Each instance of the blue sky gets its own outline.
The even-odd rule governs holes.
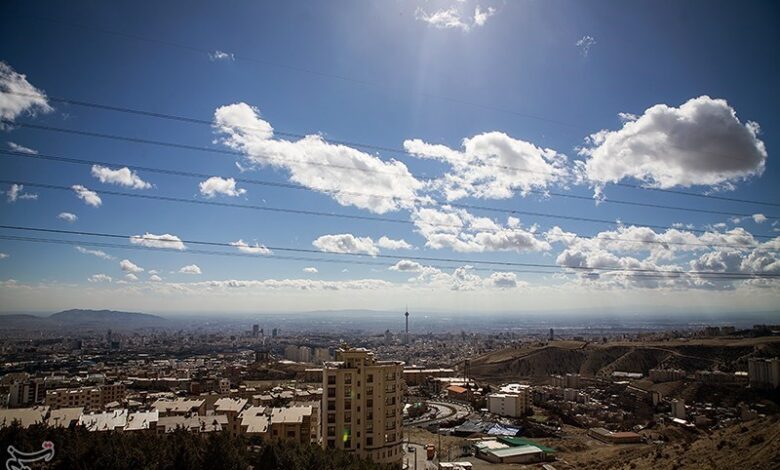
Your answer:
[[[41,310],[83,306],[159,310],[290,310],[336,308],[400,308],[406,304],[429,310],[567,309],[582,306],[618,309],[649,305],[678,310],[764,310],[778,305],[776,280],[713,281],[694,276],[663,280],[642,278],[630,269],[779,274],[778,239],[751,237],[776,235],[777,206],[731,202],[616,186],[615,182],[778,203],[777,169],[771,156],[780,132],[777,120],[778,8],[770,3],[654,2],[345,2],[251,2],[219,8],[207,2],[171,2],[139,8],[136,3],[3,4],[0,16],[0,53],[6,84],[29,86],[44,102],[18,102],[19,95],[0,95],[5,126],[0,135],[4,151],[16,144],[43,154],[102,161],[104,181],[88,166],[2,156],[2,180],[86,187],[101,197],[100,207],[89,206],[72,191],[2,185],[7,197],[0,209],[3,224],[135,235],[170,234],[185,239],[397,256],[366,260],[380,265],[281,260],[266,256],[225,257],[159,250],[102,249],[109,258],[81,252],[71,246],[0,240],[3,310]],[[446,199],[455,203],[666,226],[681,224],[674,232],[526,216],[508,222],[508,214],[406,202],[383,208],[347,195],[351,192]],[[103,195],[100,190],[418,221],[449,220],[450,228],[308,216]],[[132,188],[129,174],[114,173],[126,164],[230,177],[302,184],[312,192],[221,181],[215,193],[200,190],[202,179],[136,172],[147,188]],[[10,125],[12,121],[230,150],[244,155],[215,154],[49,132]],[[222,127],[168,121],[66,104],[43,95],[218,121]],[[546,275],[468,269],[469,260],[561,265]],[[729,220],[729,216],[611,204],[611,199],[765,216]],[[594,277],[564,269],[622,266],[630,271]],[[412,153],[334,147],[331,140],[365,143]],[[340,171],[310,163],[324,161],[337,165],[367,165],[380,173]],[[654,240],[655,244],[592,243],[586,235],[610,238]],[[713,245],[690,250],[661,249],[660,242],[672,240]],[[527,189],[585,196],[588,201],[523,192]],[[458,258],[460,263],[416,262],[413,257]],[[240,129],[268,126],[276,132],[263,137]],[[300,142],[279,132],[319,136]],[[68,240],[131,243],[61,235]],[[46,236],[7,230],[2,235]],[[57,216],[64,212],[78,217],[72,223]],[[201,274],[179,273],[194,264]],[[345,192],[340,200],[324,190]],[[311,255],[340,261],[345,256]],[[451,221],[466,225],[453,231]]]

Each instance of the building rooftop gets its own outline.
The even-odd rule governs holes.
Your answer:
[[[214,403],[214,407],[215,411],[220,412],[234,412],[238,413],[245,407],[247,403],[247,399],[231,398],[220,398]]]
[[[44,406],[37,406],[30,408],[8,409],[0,409],[0,427],[10,426],[16,420],[22,428],[27,428],[34,424],[43,423],[45,417],[48,413],[50,407]]]
[[[128,410],[124,409],[119,409],[113,411],[101,413],[82,414],[79,419],[79,424],[82,425],[90,431],[111,431],[117,428],[124,428],[127,423]]]
[[[50,427],[69,427],[78,421],[83,411],[83,407],[77,407],[73,408],[63,408],[52,410],[47,421],[47,425]]]
[[[302,423],[305,416],[311,416],[313,410],[311,406],[296,406],[288,408],[273,408],[271,415],[271,424],[282,423]]]
[[[159,412],[155,410],[153,411],[145,411],[132,413],[128,416],[127,423],[124,429],[126,431],[143,430],[150,429],[152,423],[157,423],[159,419]]]

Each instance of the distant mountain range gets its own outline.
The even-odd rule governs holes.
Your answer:
[[[104,328],[112,328],[118,330],[168,326],[169,320],[155,315],[141,313],[104,310],[94,310],[72,309],[45,316],[39,316],[24,314],[0,315],[0,329],[60,328],[76,327],[81,328],[89,327]]]

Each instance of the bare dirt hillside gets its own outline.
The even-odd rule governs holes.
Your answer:
[[[614,371],[640,372],[646,375],[654,367],[679,368],[691,372],[698,370],[715,370],[730,371],[747,369],[747,360],[752,357],[766,357],[780,352],[780,337],[742,339],[700,339],[688,341],[650,342],[631,342],[600,344],[590,344],[579,342],[552,342],[546,345],[511,348],[490,353],[471,360],[471,373],[475,378],[511,380],[515,378],[548,376],[552,374],[579,373],[585,376],[608,376]]]

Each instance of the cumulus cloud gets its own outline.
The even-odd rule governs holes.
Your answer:
[[[103,259],[112,260],[115,258],[101,250],[94,250],[85,248],[80,246],[76,246],[75,248],[79,253],[86,254],[98,257]]]
[[[396,240],[392,239],[385,236],[381,236],[378,241],[377,239],[376,245],[381,248],[390,250],[411,249],[414,247],[403,239]]]
[[[115,170],[108,167],[97,165],[93,165],[91,169],[92,176],[98,178],[101,183],[106,183],[115,184],[128,187],[135,189],[148,189],[153,186],[149,183],[144,181],[133,171],[126,167],[120,168]]]
[[[94,274],[88,278],[89,283],[90,282],[96,283],[103,282],[108,282],[108,283],[112,282],[112,277],[105,274]]]
[[[128,259],[124,259],[119,262],[121,270],[125,272],[136,273],[142,272],[145,270],[138,266],[129,260]]]
[[[487,281],[490,284],[494,287],[504,289],[514,288],[518,287],[518,282],[516,274],[511,272],[496,272],[491,274]]]
[[[509,217],[506,224],[502,226],[488,218],[475,216],[464,210],[443,206],[439,208],[422,208],[415,210],[412,214],[412,219],[418,231],[426,240],[426,247],[434,249],[443,249],[447,248],[460,252],[479,252],[502,251],[532,252],[549,250],[551,246],[547,241],[539,238],[535,232],[537,227],[523,228],[517,218]]]
[[[190,264],[192,265],[187,265],[180,268],[179,273],[186,274],[198,275],[202,274],[201,268],[200,267],[194,264]]]
[[[395,271],[408,272],[421,272],[424,268],[422,264],[411,260],[404,259],[399,261],[388,269]]]
[[[38,200],[38,194],[34,193],[23,193],[23,185],[19,184],[12,184],[9,189],[6,193],[7,198],[7,202],[12,203],[16,202],[18,200]]]
[[[464,6],[455,6],[448,8],[440,9],[429,13],[419,6],[415,12],[415,19],[422,21],[435,28],[440,29],[459,29],[465,32],[469,31],[476,27],[484,26],[488,19],[496,13],[495,8],[489,7],[485,9],[477,5],[472,16],[469,15]]]
[[[92,191],[81,185],[74,185],[70,188],[72,188],[78,198],[84,201],[88,205],[95,207],[99,207],[102,203],[102,199],[98,195],[96,192]]]
[[[754,222],[758,224],[763,223],[767,220],[767,218],[764,214],[760,213],[752,214],[752,218]]]
[[[143,235],[135,235],[130,238],[130,242],[133,244],[149,247],[158,248],[164,248],[180,250],[185,250],[186,246],[179,237],[171,234],[164,234],[160,235],[152,234],[147,232]]]
[[[216,176],[209,178],[205,181],[199,183],[200,193],[208,198],[212,198],[218,194],[222,194],[227,196],[236,197],[245,194],[246,190],[242,188],[236,188],[236,181],[232,178],[227,178],[227,179]]]
[[[330,235],[324,235],[311,242],[314,246],[324,252],[339,253],[345,253],[358,254],[362,253],[374,256],[380,253],[378,248],[370,237],[357,237],[351,234],[332,234]]]
[[[70,223],[74,223],[78,218],[75,214],[67,212],[61,212],[57,217],[57,218],[67,222]]]
[[[149,281],[152,282],[161,282],[162,280],[162,279],[159,275],[155,274],[153,274],[149,276]]]
[[[315,274],[319,272],[318,271],[317,268],[313,267],[305,267],[303,270],[303,272],[311,274]]]
[[[136,274],[131,273],[129,273],[125,275],[123,279],[126,281],[131,282],[135,282],[139,280],[139,279]]]
[[[591,36],[585,35],[574,44],[579,48],[581,53],[583,57],[587,57],[589,54],[591,48],[596,44],[596,40]]]
[[[38,154],[38,151],[18,144],[14,142],[9,141],[7,144],[13,151],[27,154],[34,155]]]
[[[405,150],[421,158],[439,160],[451,166],[452,170],[431,183],[431,187],[442,192],[448,200],[455,200],[466,197],[493,199],[502,199],[511,198],[517,191],[524,195],[531,190],[542,190],[554,183],[564,181],[570,172],[566,169],[567,157],[551,149],[538,147],[531,143],[513,138],[502,132],[487,132],[463,140],[462,151],[452,149],[444,145],[426,143],[419,139],[405,140],[404,145]]]
[[[10,121],[14,120],[20,115],[25,113],[33,116],[38,112],[47,113],[52,111],[53,109],[49,104],[45,93],[35,87],[27,80],[26,76],[15,71],[11,66],[0,60],[0,118]],[[0,123],[0,129],[4,128],[4,124]]]
[[[231,242],[230,245],[235,246],[240,252],[252,254],[267,255],[272,254],[272,250],[268,249],[267,247],[256,242],[254,245],[250,245],[245,242],[241,239],[237,240],[239,241]]]
[[[0,252],[0,260],[8,258],[10,256],[6,253],[4,253]]]
[[[210,61],[234,61],[235,59],[233,53],[230,53],[219,50],[217,50],[208,54]]]
[[[628,178],[635,178],[653,187],[666,188],[700,185],[730,188],[736,182],[763,173],[767,154],[764,143],[758,138],[759,126],[753,122],[742,123],[737,117],[735,110],[724,100],[702,96],[689,100],[678,108],[660,104],[647,109],[639,118],[624,123],[621,129],[614,131],[603,130],[588,137],[585,145],[578,152],[587,158],[584,168],[586,178],[599,189],[609,182],[616,182]]]
[[[290,180],[296,183],[329,195],[341,205],[350,205],[378,213],[384,213],[414,206],[417,191],[424,187],[424,183],[416,179],[402,162],[394,160],[385,161],[377,157],[344,145],[327,143],[320,135],[309,135],[297,141],[275,139],[272,126],[260,117],[259,110],[243,102],[216,108],[214,119],[214,128],[221,136],[218,141],[232,149],[242,152],[251,166],[269,166],[288,171]]]

